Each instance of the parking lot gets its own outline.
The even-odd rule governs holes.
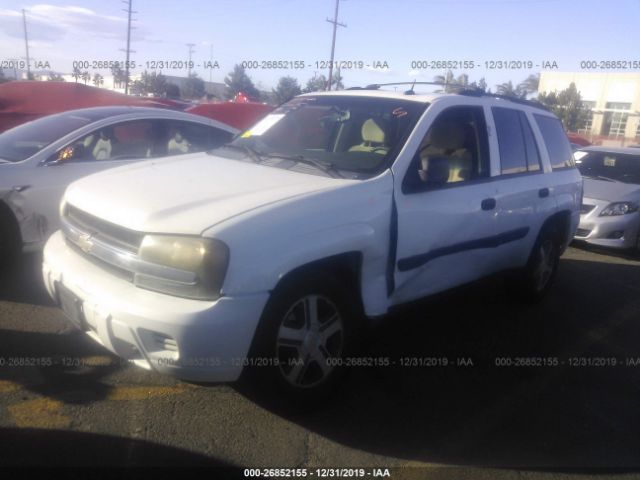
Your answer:
[[[344,386],[323,408],[307,413],[267,399],[244,386],[187,384],[124,364],[73,328],[47,296],[39,276],[41,256],[27,255],[14,267],[0,274],[0,435],[8,440],[0,452],[0,464],[81,465],[214,465],[252,467],[422,466],[431,472],[432,478],[462,476],[462,469],[477,468],[474,478],[502,478],[515,469],[527,472],[527,477],[571,475],[573,467],[599,470],[603,477],[614,467],[639,471],[638,449],[640,381],[640,261],[636,258],[571,246],[562,258],[555,287],[543,303],[527,307],[508,298],[498,277],[402,308],[380,322],[371,333],[365,357],[390,358],[390,367],[354,368]]]

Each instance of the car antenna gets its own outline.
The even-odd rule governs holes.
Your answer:
[[[404,92],[405,95],[413,95],[415,94],[414,89],[416,83],[416,79],[414,79],[413,84],[412,84],[410,89]]]

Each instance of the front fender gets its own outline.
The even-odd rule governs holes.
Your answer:
[[[325,258],[349,252],[358,252],[362,254],[362,265],[360,290],[365,311],[369,316],[385,313],[387,308],[386,276],[387,260],[389,252],[389,234],[393,184],[391,171],[368,181],[355,181],[340,188],[317,192],[253,210],[207,230],[203,235],[217,238],[227,243],[230,249],[230,262],[222,293],[229,295],[239,295],[273,290],[283,276],[300,267]]]

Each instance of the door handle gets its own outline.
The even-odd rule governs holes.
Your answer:
[[[486,199],[485,199],[481,202],[481,206],[482,210],[493,210],[496,206],[496,202],[495,198],[488,198]]]
[[[544,198],[548,197],[550,193],[549,188],[545,188],[547,187],[543,188],[538,191],[538,195],[540,198]]]

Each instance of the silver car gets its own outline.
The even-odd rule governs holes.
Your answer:
[[[584,192],[580,223],[574,239],[601,246],[622,249],[640,249],[640,151],[635,148],[622,148],[593,146],[582,149],[575,154],[576,164],[584,179]]]
[[[28,251],[41,249],[50,234],[59,229],[59,204],[66,187],[72,182],[84,176],[127,163],[153,158],[200,152],[217,147],[231,140],[238,130],[226,124],[201,116],[168,109],[124,106],[120,107],[99,107],[75,110],[44,117],[16,127],[0,134],[0,261],[18,250]]]

